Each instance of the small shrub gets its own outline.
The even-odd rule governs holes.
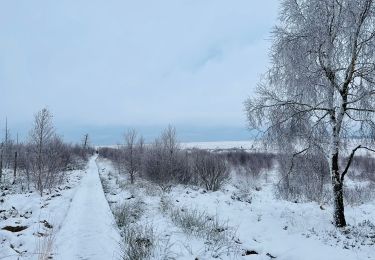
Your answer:
[[[191,209],[175,207],[169,198],[165,197],[161,201],[161,208],[163,212],[169,215],[173,223],[184,231],[184,233],[203,239],[204,243],[205,252],[208,252],[213,258],[219,258],[223,255],[228,255],[235,252],[234,256],[240,251],[237,243],[236,232],[225,222],[221,222],[217,216],[211,216],[202,211],[195,209]]]
[[[205,239],[206,241],[205,245],[206,251],[211,252],[211,256],[214,258],[218,258],[222,255],[228,255],[231,253],[238,253],[239,249],[238,244],[234,241],[238,241],[236,237],[236,232],[232,228],[228,226],[228,223],[224,222],[220,222],[217,216],[209,222],[209,227],[207,231]]]
[[[194,209],[191,210],[183,208],[173,208],[170,213],[170,216],[173,222],[174,223],[181,228],[182,228],[185,233],[194,235],[200,237],[205,235],[202,231],[207,229],[210,218],[205,212],[199,212],[198,210]]]
[[[310,236],[312,235],[317,237],[326,244],[336,247],[341,247],[345,249],[352,249],[361,250],[364,248],[373,249],[375,245],[375,224],[368,220],[364,220],[354,225],[349,225],[342,229],[333,228],[329,230],[322,231],[318,231],[313,228],[309,230],[306,236]]]
[[[120,229],[125,228],[129,225],[135,223],[140,219],[144,212],[144,204],[142,200],[140,199],[136,199],[132,201],[128,201],[124,202],[113,209],[113,213],[117,224]]]
[[[162,196],[160,200],[160,208],[161,212],[165,213],[169,213],[172,209],[173,207],[173,203],[171,199],[167,196]]]
[[[141,225],[131,225],[124,229],[123,236],[122,253],[123,251],[122,260],[141,260],[150,259],[154,250],[156,243],[155,233],[153,227],[150,225],[143,226]]]
[[[232,195],[232,199],[244,202],[251,203],[252,201],[252,189],[255,188],[253,184],[248,177],[247,177],[239,179],[236,185],[235,185],[238,191],[234,192]]]
[[[248,152],[244,150],[240,149],[236,149],[223,153],[222,155],[228,162],[232,168],[236,169],[236,171],[243,173],[247,176],[250,176],[254,178],[259,178],[262,172],[266,172],[271,170],[275,165],[276,155],[271,153],[265,153],[257,152],[259,153],[252,152]]]
[[[111,189],[110,183],[108,179],[102,176],[100,176],[100,178],[102,186],[104,193],[108,193],[112,190]]]
[[[210,153],[206,151],[201,150],[197,151],[193,154],[194,161],[194,165],[193,170],[198,174],[200,181],[204,187],[208,190],[216,191],[220,189],[229,179],[229,169],[225,161],[217,155]]]
[[[142,175],[144,176],[149,180],[161,187],[163,190],[168,188],[172,183],[187,184],[191,184],[191,171],[188,159],[188,157],[185,152],[182,151],[175,147],[169,148],[160,140],[156,140],[154,144],[146,149],[144,153],[144,158],[142,170]]]

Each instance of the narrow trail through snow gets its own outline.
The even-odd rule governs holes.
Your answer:
[[[89,160],[87,172],[79,185],[71,203],[69,210],[61,228],[56,235],[56,248],[57,246],[56,258],[60,260],[70,260],[81,259],[100,260],[107,259],[105,260],[117,259],[119,255],[119,248],[120,236],[115,225],[115,221],[103,191],[99,176],[98,168],[96,162],[96,155]]]

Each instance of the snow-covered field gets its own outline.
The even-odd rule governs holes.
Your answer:
[[[111,162],[100,157],[92,156],[85,170],[69,171],[67,181],[42,197],[36,192],[15,193],[11,188],[3,190],[0,196],[0,259],[119,259],[126,253],[126,246],[136,243],[141,243],[144,250],[151,254],[153,259],[242,259],[267,260],[271,259],[294,260],[354,260],[375,259],[375,201],[357,206],[346,206],[346,215],[349,226],[341,230],[334,228],[331,222],[333,209],[327,205],[322,206],[316,203],[294,203],[274,198],[274,184],[277,179],[277,172],[273,170],[257,180],[233,175],[230,182],[220,191],[211,192],[199,187],[178,185],[164,191],[158,186],[137,176],[135,185],[130,184],[126,175],[119,174]],[[254,142],[226,142],[222,143],[198,143],[182,144],[184,148],[223,149],[240,148],[253,150]],[[133,233],[135,231],[144,236],[140,238]],[[19,229],[8,231],[9,227]]]
[[[168,192],[163,192],[148,182],[140,180],[134,185],[129,184],[126,177],[117,174],[109,161],[100,160],[101,177],[106,187],[106,196],[114,212],[128,203],[130,209],[138,206],[142,208],[140,215],[132,220],[135,224],[153,226],[159,245],[154,250],[153,259],[263,259],[308,260],[324,259],[331,260],[352,260],[375,259],[375,227],[371,224],[375,222],[375,202],[355,207],[347,207],[346,212],[349,225],[346,230],[340,231],[333,227],[331,222],[332,216],[332,208],[328,206],[322,207],[316,203],[295,203],[279,200],[274,197],[272,177],[261,181],[255,187],[251,185],[251,180],[234,180],[222,190],[215,192],[208,192],[201,188],[178,186],[174,187]],[[230,236],[222,241],[210,241],[209,237],[197,232],[188,232],[186,228],[173,221],[174,215],[176,210],[211,216],[227,229],[226,233]],[[165,207],[172,208],[172,215],[170,209],[164,210]],[[162,248],[167,248],[167,252],[163,251]]]
[[[245,141],[228,141],[206,142],[191,142],[181,143],[181,148],[188,149],[192,149],[194,148],[211,150],[226,149],[224,150],[231,149],[241,149],[253,151],[261,149],[264,150],[264,143],[258,140],[247,140]],[[112,148],[117,148],[122,145],[103,145],[101,146],[96,146],[96,148],[105,148],[103,147]]]
[[[218,149],[244,149],[249,150],[253,149],[258,146],[260,142],[258,141],[251,140],[249,141],[234,141],[214,142],[195,142],[181,143],[182,148],[190,148],[209,149],[213,149],[211,150]]]

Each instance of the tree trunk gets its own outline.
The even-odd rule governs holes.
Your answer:
[[[322,160],[320,163],[319,172],[320,170],[320,177],[319,175],[320,179],[320,188],[319,186],[320,192],[320,204],[323,204],[324,192],[324,174],[325,172],[323,171],[324,167],[324,164]]]
[[[134,160],[133,151],[134,147],[133,149],[133,143],[130,148],[130,170],[131,184],[134,184],[134,171],[135,173],[134,166]]]
[[[335,226],[338,227],[344,227],[346,226],[346,222],[344,212],[343,193],[343,185],[342,183],[338,183],[333,186],[334,198],[334,218]]]
[[[30,190],[30,175],[29,166],[26,166],[26,170],[27,184],[27,188],[29,192]]]
[[[15,184],[16,180],[17,168],[17,158],[18,154],[19,153],[15,152],[14,163],[14,176],[13,183],[11,184]]]
[[[343,184],[341,179],[341,175],[339,171],[339,163],[338,165],[339,157],[338,152],[337,152],[333,154],[331,162],[332,163],[331,168],[331,174],[333,190],[334,206],[334,216],[333,214],[334,219],[334,223],[336,227],[342,227],[346,226],[346,222],[344,212],[343,191]]]

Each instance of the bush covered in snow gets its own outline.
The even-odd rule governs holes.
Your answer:
[[[142,153],[133,153],[134,160],[140,164],[137,168],[137,174],[158,185],[165,191],[169,189],[172,184],[196,185],[200,185],[208,190],[217,191],[222,185],[228,181],[229,175],[229,170],[227,160],[224,156],[220,156],[212,152],[195,149],[189,151],[181,149],[174,128],[169,127],[151,144],[147,145],[142,149]],[[114,164],[120,173],[126,174],[126,155],[121,148],[100,148],[100,155],[104,158],[110,159]]]
[[[122,252],[123,250],[122,259],[125,260],[143,260],[150,259],[153,253],[156,243],[156,239],[153,227],[149,225],[131,225],[123,230],[123,237]]]
[[[259,178],[261,174],[271,170],[275,165],[277,156],[273,153],[255,152],[249,152],[242,149],[232,149],[232,150],[221,153],[221,157],[222,155],[234,169],[236,172],[253,177],[254,178]]]
[[[197,175],[200,185],[204,187],[208,190],[216,191],[220,189],[224,184],[228,182],[229,178],[229,168],[227,163],[222,158],[215,154],[205,151],[201,150],[197,150],[192,154],[193,166],[193,173]]]
[[[235,254],[239,254],[240,250],[237,236],[235,230],[226,223],[227,222],[220,221],[218,216],[212,216],[203,211],[196,209],[175,206],[169,197],[163,196],[160,201],[160,207],[163,212],[168,215],[174,224],[183,230],[184,233],[204,240],[205,252],[208,252],[212,257],[217,258],[233,253]]]
[[[126,229],[127,226],[134,223],[138,220],[139,220],[142,215],[144,211],[144,202],[139,198],[137,199],[127,200],[114,207],[113,212],[116,222],[120,229]]]

